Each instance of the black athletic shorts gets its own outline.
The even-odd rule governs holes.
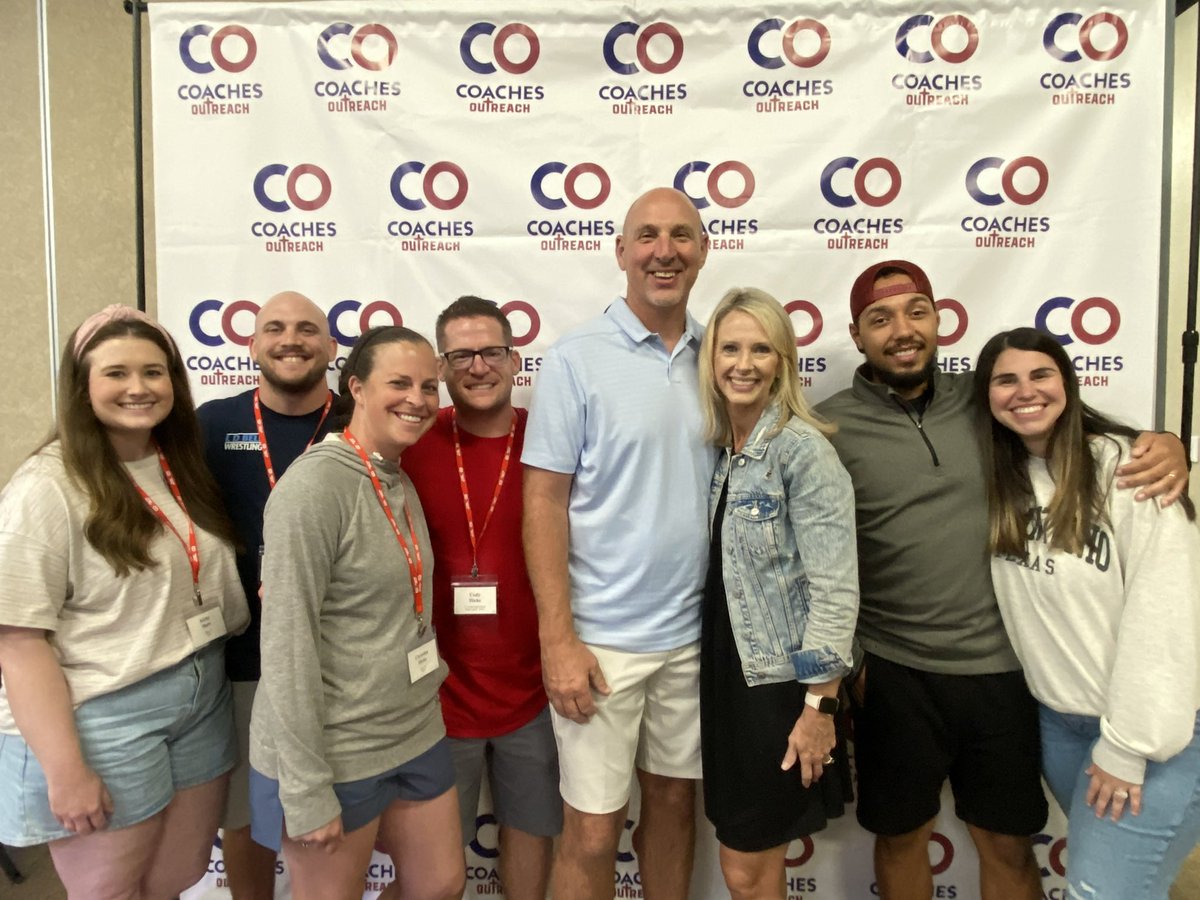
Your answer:
[[[854,709],[854,739],[858,786],[857,816],[862,827],[876,834],[893,836],[912,832],[938,814],[943,783],[949,777],[959,818],[972,825],[999,834],[1027,835],[1039,832],[1046,824],[1048,807],[1040,776],[1040,756],[1037,706],[1020,671],[985,675],[951,675],[923,672],[867,654],[866,658],[866,690],[862,705]]]

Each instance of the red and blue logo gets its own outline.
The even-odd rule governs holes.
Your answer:
[[[330,198],[332,191],[331,181],[325,170],[314,164],[306,163],[290,167],[282,163],[274,163],[260,168],[253,181],[254,196],[260,205],[271,212],[284,213],[294,208],[306,212],[317,210],[324,206]],[[280,196],[278,179],[283,179],[283,200]]]
[[[678,65],[684,55],[684,40],[678,29],[667,22],[656,22],[645,26],[629,21],[623,21],[611,27],[605,36],[603,43],[603,58],[608,67],[614,72],[621,75],[634,75],[644,70],[652,74],[659,75],[669,72]],[[651,55],[650,47],[652,41],[656,50],[663,44],[669,45],[669,52],[663,57],[658,53],[659,59]],[[629,56],[629,39],[635,35],[632,62]]]
[[[460,57],[467,68],[480,75],[492,75],[499,69],[511,75],[525,74],[535,66],[540,56],[540,41],[534,30],[527,25],[519,23],[509,23],[498,28],[494,23],[483,21],[469,26],[463,33],[459,46]],[[479,55],[480,38],[493,35],[490,60]]]
[[[861,203],[876,208],[888,205],[899,195],[902,184],[901,173],[894,162],[883,157],[874,157],[861,162],[857,157],[846,156],[834,159],[824,167],[820,179],[820,190],[827,202],[836,207],[849,208]],[[849,176],[842,176],[843,172],[853,172],[850,184],[853,193],[846,193],[844,187],[839,189],[838,184],[844,185]]]
[[[231,74],[239,73],[250,67],[257,55],[257,45],[254,35],[246,27],[235,24],[226,25],[216,30],[206,24],[197,24],[185,30],[180,38],[179,49],[181,61],[191,71],[197,74],[208,74],[218,69]],[[197,38],[209,38],[205,40],[197,41]]]
[[[819,21],[811,18],[800,18],[785,26],[783,19],[771,18],[758,23],[751,31],[746,45],[750,59],[757,65],[766,69],[779,69],[785,67],[785,62],[800,68],[810,68],[818,65],[830,54],[831,36],[827,27]],[[770,55],[763,47],[763,38],[773,32],[782,32],[780,50],[782,55]]]
[[[1069,346],[1077,340],[1087,345],[1099,345],[1109,342],[1119,331],[1121,320],[1119,309],[1109,298],[1094,296],[1077,302],[1073,297],[1057,296],[1047,300],[1038,308],[1033,326],[1053,337],[1062,345]],[[1063,326],[1063,314],[1069,310],[1069,316],[1066,321],[1067,331],[1056,331]],[[1103,319],[1103,327],[1097,328],[1097,318]],[[1087,315],[1093,310],[1097,312],[1092,316]]]
[[[1064,63],[1076,63],[1086,58],[1099,62],[1111,60],[1121,55],[1128,44],[1129,35],[1126,23],[1119,15],[1111,12],[1101,12],[1085,17],[1076,12],[1066,12],[1055,16],[1047,25],[1043,33],[1043,47],[1050,56]],[[1075,38],[1073,43],[1069,38],[1073,30]]]
[[[673,186],[688,196],[697,209],[704,210],[714,203],[722,208],[731,209],[743,206],[753,195],[756,183],[754,174],[745,163],[735,160],[729,160],[713,165],[706,161],[697,160],[686,163],[678,169],[674,177]],[[728,174],[736,175],[739,185],[736,191],[729,192],[722,187],[722,177]],[[703,181],[704,193],[696,195],[689,183],[699,180],[692,177],[696,173],[708,173]]]
[[[458,208],[468,195],[469,184],[467,176],[463,169],[455,163],[443,160],[429,165],[419,161],[408,161],[398,166],[393,172],[390,179],[390,189],[392,197],[399,206],[410,211],[419,211],[425,209],[427,205],[443,211]],[[420,181],[420,196],[413,196],[411,187]],[[448,192],[444,185],[448,182],[453,186]],[[419,175],[420,179],[412,177]]]
[[[348,22],[335,22],[324,29],[319,35],[316,46],[318,57],[328,67],[335,70],[345,70],[357,67],[373,71],[381,71],[393,65],[398,52],[398,42],[392,31],[379,23],[366,24],[356,27]]]
[[[919,14],[906,19],[899,27],[895,36],[895,46],[898,53],[912,63],[927,64],[939,59],[949,64],[960,64],[971,58],[977,50],[979,42],[979,32],[973,22],[964,15],[947,15],[935,22],[931,14]],[[960,39],[952,43],[962,44],[958,49],[952,49],[947,39],[953,36]],[[917,49],[913,44],[915,39],[919,43],[927,43],[929,50]]]
[[[533,173],[530,183],[530,191],[535,201],[543,208],[554,211],[565,209],[569,205],[582,210],[592,210],[602,205],[609,197],[611,190],[611,180],[604,168],[594,162],[584,162],[570,166],[560,161],[549,161],[539,166]],[[560,183],[556,177],[551,184],[559,184],[561,191],[547,184],[547,178],[552,175],[564,175]],[[582,176],[588,178],[583,191],[580,187],[579,180]]]
[[[998,206],[1007,201],[1021,206],[1034,204],[1043,197],[1049,187],[1049,173],[1045,162],[1033,156],[1022,156],[1009,161],[996,157],[984,157],[973,163],[966,174],[965,183],[967,192],[977,203],[987,206]]]

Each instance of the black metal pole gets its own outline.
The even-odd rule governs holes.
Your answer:
[[[1189,247],[1189,266],[1185,330],[1182,337],[1182,354],[1183,372],[1180,434],[1189,457],[1189,470],[1193,461],[1190,457],[1190,446],[1197,351],[1200,340],[1196,330],[1197,320],[1198,263],[1200,259],[1200,223],[1197,219],[1200,214],[1200,11],[1197,15],[1197,54],[1195,78],[1196,100],[1194,131],[1190,242]]]
[[[132,27],[134,165],[135,189],[135,241],[136,297],[137,309],[144,312],[146,308],[144,208],[143,130],[142,113],[142,82],[141,13],[146,10],[146,3],[124,0],[124,10],[131,15]]]

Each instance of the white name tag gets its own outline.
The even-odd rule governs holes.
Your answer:
[[[481,576],[477,578],[455,579],[451,581],[454,598],[454,611],[456,615],[495,615],[497,611],[497,601],[498,581],[493,577]]]
[[[198,649],[225,635],[227,630],[220,607],[215,606],[209,609],[204,610],[188,618],[187,624],[193,647]]]
[[[408,663],[411,683],[415,683],[424,677],[437,670],[439,661],[435,638],[430,639],[408,653]]]

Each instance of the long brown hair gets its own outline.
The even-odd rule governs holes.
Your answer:
[[[1040,352],[1051,358],[1063,378],[1065,408],[1053,427],[1047,444],[1046,465],[1056,488],[1046,513],[1046,532],[1050,546],[1076,555],[1088,548],[1095,526],[1108,523],[1106,500],[1113,485],[1101,482],[1090,444],[1092,439],[1137,438],[1139,432],[1096,411],[1081,400],[1078,383],[1069,355],[1058,341],[1044,332],[1026,326],[997,334],[986,343],[977,360],[974,387],[977,432],[987,487],[990,551],[1021,556],[1026,552],[1030,508],[1035,500],[1028,472],[1029,452],[1018,435],[992,417],[989,402],[990,381],[999,355],[1006,349]],[[1195,513],[1187,497],[1180,502],[1190,519]]]
[[[237,539],[202,454],[200,432],[187,377],[178,349],[168,335],[151,322],[133,318],[120,318],[103,325],[75,352],[75,332],[68,338],[61,362],[57,422],[47,443],[58,440],[66,472],[89,498],[89,511],[84,527],[86,539],[113,567],[119,577],[154,566],[149,547],[163,527],[145,505],[123,467],[104,427],[93,411],[89,400],[90,352],[111,338],[134,337],[154,343],[165,355],[174,397],[171,411],[152,431],[152,436],[167,457],[192,521],[199,527],[231,543]]]

